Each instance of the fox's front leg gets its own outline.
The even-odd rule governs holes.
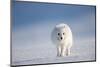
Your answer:
[[[63,46],[61,50],[61,56],[65,57],[66,55],[66,46]]]
[[[57,56],[61,56],[61,47],[59,45],[57,48]]]

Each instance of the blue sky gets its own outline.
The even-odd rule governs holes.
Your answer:
[[[26,25],[29,24],[38,24],[40,21],[56,21],[54,20],[59,21],[69,21],[75,19],[80,18],[80,16],[85,16],[83,15],[88,14],[95,13],[95,7],[91,6],[82,6],[70,5],[66,5],[52,4],[35,3],[20,2],[14,2],[13,5],[14,5],[13,8],[14,11],[13,12],[14,24],[13,24],[15,28],[19,26],[21,26],[21,27]],[[75,23],[75,22],[69,22],[71,23]],[[79,22],[76,22],[76,24],[77,23]],[[54,22],[50,22],[52,23]]]

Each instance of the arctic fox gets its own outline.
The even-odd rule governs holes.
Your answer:
[[[66,56],[70,55],[70,49],[72,46],[72,34],[71,30],[67,24],[62,23],[57,25],[56,25],[53,31],[52,32],[52,36],[51,37],[54,44],[56,44],[57,48],[57,56]]]

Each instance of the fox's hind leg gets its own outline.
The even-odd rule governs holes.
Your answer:
[[[70,53],[70,48],[67,48],[66,51],[66,55],[69,56],[71,52]]]

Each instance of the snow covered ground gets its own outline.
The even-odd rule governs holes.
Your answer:
[[[84,61],[94,61],[95,59],[95,42],[96,41],[92,40],[91,41],[87,39],[86,41],[83,41],[78,44],[77,43],[77,41],[75,41],[76,43],[72,45],[74,46],[72,47],[71,51],[71,55],[66,57],[57,57],[56,54],[57,54],[56,52],[56,48],[55,46],[50,44],[46,45],[47,44],[43,45],[45,44],[37,45],[33,45],[32,47],[32,45],[16,48],[12,49],[12,65],[25,65],[34,64],[38,64],[53,63],[67,62],[71,62]]]

